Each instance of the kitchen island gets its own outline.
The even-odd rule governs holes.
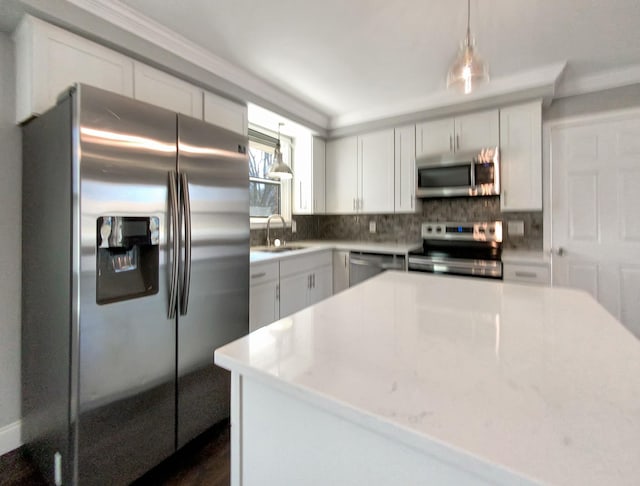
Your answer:
[[[387,272],[216,350],[215,363],[232,371],[232,484],[237,485],[286,485],[559,484],[638,484],[640,473],[640,342],[587,294],[580,291],[420,273]]]

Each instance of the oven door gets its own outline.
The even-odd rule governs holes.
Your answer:
[[[416,193],[418,197],[436,197],[459,196],[471,196],[475,185],[475,175],[472,162],[452,162],[436,160],[427,160],[416,163],[417,173],[417,189]]]
[[[454,258],[434,257],[427,258],[416,256],[410,256],[408,262],[408,267],[409,271],[415,271],[431,273],[457,275],[501,279],[503,274],[502,265],[502,261],[486,260],[458,259]]]

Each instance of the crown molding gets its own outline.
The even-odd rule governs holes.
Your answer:
[[[70,4],[88,12],[97,17],[163,49],[251,93],[260,99],[265,99],[278,106],[317,126],[324,128],[328,126],[329,119],[327,115],[318,111],[256,76],[217,56],[202,47],[140,13],[117,0],[65,0]]]
[[[572,79],[568,79],[560,83],[556,92],[555,98],[561,98],[595,92],[640,83],[640,65],[635,65],[606,71],[591,75],[577,77]]]
[[[501,104],[507,104],[534,98],[542,98],[545,103],[549,103],[554,96],[557,83],[566,66],[566,62],[561,62],[521,72],[507,77],[497,78],[468,95],[450,91],[439,91],[426,96],[395,104],[364,111],[350,113],[330,118],[330,131],[337,131],[342,128],[366,123],[378,120],[406,116],[412,113],[419,113],[421,118],[429,118],[429,113],[433,112],[439,116],[477,109],[490,105],[497,106]]]

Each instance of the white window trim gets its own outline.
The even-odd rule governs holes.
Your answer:
[[[292,218],[292,180],[281,181],[280,199],[281,215],[285,219],[286,227],[290,227]],[[258,218],[250,217],[250,229],[265,229],[267,225],[267,218]],[[293,144],[287,139],[287,143],[283,145],[283,150],[287,151],[287,153],[282,153],[289,156],[284,158],[286,159],[290,165],[292,163],[293,155]],[[271,131],[259,129],[270,135],[271,135]],[[260,147],[261,144],[254,142]],[[282,136],[281,140],[286,140]],[[264,147],[271,149],[271,147]]]

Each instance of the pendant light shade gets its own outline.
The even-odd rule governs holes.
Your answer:
[[[274,159],[273,163],[269,169],[267,176],[268,178],[281,181],[286,180],[292,179],[293,173],[291,169],[283,160],[281,149],[280,138],[280,127],[284,124],[279,122],[278,127],[278,140],[275,148],[274,155]]]
[[[468,12],[466,38],[463,42],[459,53],[450,68],[447,77],[447,88],[454,89],[469,94],[476,85],[488,81],[489,79],[488,65],[476,55],[474,48],[474,41],[471,36],[470,29],[470,0],[468,0]]]

